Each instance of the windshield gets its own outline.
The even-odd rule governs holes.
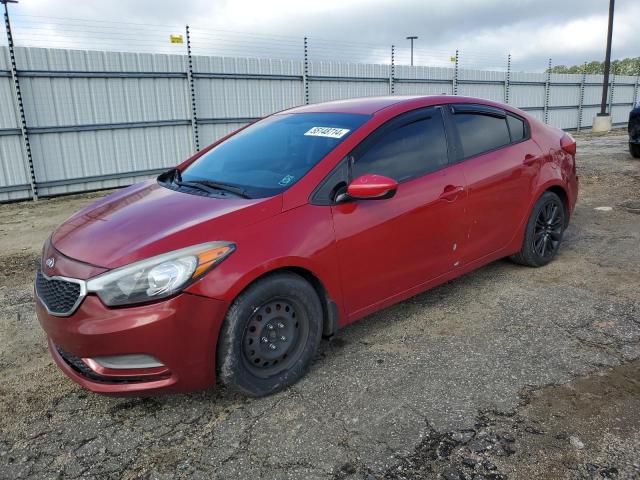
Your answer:
[[[272,196],[285,190],[297,182],[325,156],[371,117],[367,115],[327,113],[300,113],[298,114],[280,114],[268,117],[248,127],[212,149],[186,168],[181,175],[181,180],[185,182],[194,182],[205,181],[239,188],[247,196],[253,198]]]

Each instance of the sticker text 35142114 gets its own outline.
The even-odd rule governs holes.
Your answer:
[[[338,139],[343,137],[345,135],[351,130],[347,129],[331,127],[313,127],[303,135],[308,136],[314,136],[334,138]]]

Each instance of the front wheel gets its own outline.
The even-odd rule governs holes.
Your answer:
[[[534,207],[526,227],[524,242],[520,251],[510,258],[515,262],[526,266],[539,267],[548,264],[555,256],[560,246],[565,226],[565,206],[557,194],[547,191],[539,198]]]
[[[640,144],[636,143],[631,143],[630,141],[629,146],[629,150],[632,157],[636,158],[640,158]]]
[[[294,383],[305,374],[317,349],[322,333],[322,308],[316,291],[305,279],[293,273],[283,272],[267,276],[248,287],[233,303],[228,312],[220,334],[217,353],[219,376],[222,383],[233,389],[252,396],[262,396],[277,392]]]

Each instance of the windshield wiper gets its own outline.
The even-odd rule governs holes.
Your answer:
[[[194,188],[201,190],[210,194],[215,194],[217,189],[209,187],[198,182],[184,181],[174,178],[173,183],[179,186]]]
[[[168,180],[179,186],[182,186],[194,188],[204,191],[210,194],[215,194],[216,190],[227,191],[243,198],[252,198],[247,194],[245,190],[240,187],[233,185],[206,179],[198,179],[186,181],[182,179],[181,171],[177,168],[172,168],[162,175]]]
[[[190,183],[194,183],[199,185],[213,188],[219,190],[228,191],[237,195],[244,198],[251,198],[246,192],[245,190],[238,186],[220,182],[204,179],[197,179],[189,181]]]
[[[176,178],[174,178],[173,182],[180,186],[185,186],[198,188],[209,193],[215,193],[215,190],[227,191],[243,198],[252,198],[243,189],[237,186],[205,179],[201,179],[186,181]]]

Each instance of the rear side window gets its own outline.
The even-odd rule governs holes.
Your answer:
[[[512,143],[518,142],[524,140],[526,136],[526,133],[524,121],[516,117],[511,115],[507,115],[507,121],[510,133]]]
[[[393,179],[399,182],[420,176],[437,170],[446,166],[448,162],[447,143],[442,115],[439,109],[433,109],[429,116],[423,118],[395,129],[382,136],[375,144],[356,159],[353,167],[352,178],[368,173],[383,175]]]
[[[509,132],[505,118],[483,114],[469,113],[457,113],[453,115],[453,119],[458,131],[463,151],[463,156],[467,158],[508,145],[511,141]]]

